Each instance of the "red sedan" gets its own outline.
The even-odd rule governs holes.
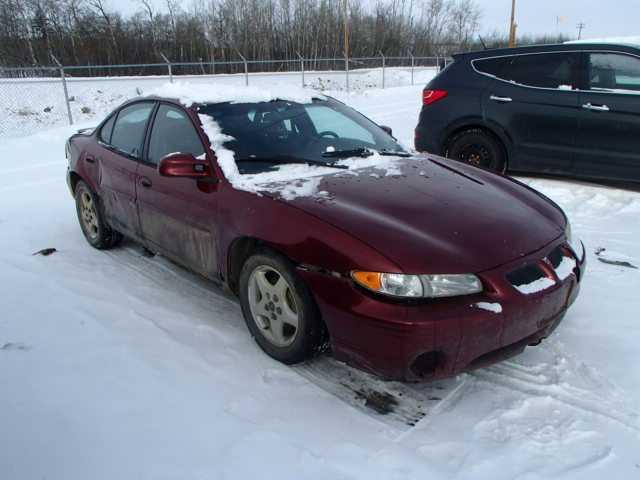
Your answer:
[[[329,344],[336,358],[386,378],[416,380],[446,376],[504,359],[549,336],[578,294],[585,258],[583,245],[571,238],[569,223],[559,207],[539,193],[513,179],[435,156],[412,156],[399,145],[388,130],[334,99],[292,89],[282,96],[259,90],[172,86],[151,97],[138,98],[119,107],[96,128],[73,135],[67,143],[68,183],[76,202],[80,225],[88,242],[99,250],[115,246],[124,235],[228,288],[239,297],[246,323],[259,346],[271,357],[288,364],[301,362]]]

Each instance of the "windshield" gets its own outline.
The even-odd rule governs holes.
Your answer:
[[[199,113],[211,116],[220,126],[223,132],[235,139],[225,143],[225,148],[234,151],[236,163],[241,174],[254,174],[274,169],[284,163],[316,163],[326,165],[348,156],[365,156],[361,154],[370,150],[386,152],[405,152],[395,139],[366,117],[336,100],[314,100],[310,105],[281,100],[257,103],[223,103],[201,106]]]

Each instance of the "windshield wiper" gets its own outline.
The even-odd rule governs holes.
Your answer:
[[[279,155],[281,156],[265,157],[251,157],[237,160],[241,162],[261,162],[273,164],[299,164],[316,165],[339,169],[348,169],[349,167],[345,165],[339,165],[333,162],[318,160],[307,159],[289,156]]]
[[[334,158],[364,157],[368,157],[374,154],[370,149],[364,148],[357,148],[355,149],[343,150],[325,151],[322,155],[323,157]]]
[[[405,157],[409,157],[414,156],[410,153],[405,151],[396,151],[392,150],[385,149],[378,151],[378,153],[383,156],[394,156]]]

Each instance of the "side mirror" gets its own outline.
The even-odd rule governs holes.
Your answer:
[[[162,158],[159,163],[158,169],[160,176],[172,177],[195,178],[203,178],[211,176],[211,168],[207,162],[196,159],[192,154],[184,153],[172,153]]]
[[[388,126],[380,125],[379,127],[388,134],[393,137],[393,133],[392,128]]]

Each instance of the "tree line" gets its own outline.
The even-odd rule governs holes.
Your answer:
[[[480,26],[481,10],[475,0],[378,0],[374,1],[346,0],[193,0],[186,6],[178,0],[163,0],[163,5],[147,0],[136,0],[137,12],[126,16],[118,12],[108,0],[0,0],[0,66],[38,66],[53,65],[53,56],[65,65],[100,65],[160,63],[164,54],[174,62],[217,62],[239,60],[239,54],[254,60],[272,59],[295,60],[300,55],[310,59],[343,57],[345,49],[345,16],[348,21],[350,58],[376,56],[382,51],[387,56],[429,56],[442,55],[479,46],[477,34]],[[491,45],[503,44],[506,40],[494,34]]]

